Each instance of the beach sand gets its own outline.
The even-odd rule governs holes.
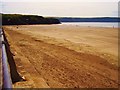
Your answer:
[[[118,63],[118,29],[116,28],[93,27],[84,27],[73,25],[20,25],[18,26],[4,26],[4,28],[5,34],[10,45],[11,52],[12,52],[14,56],[13,56],[16,63],[17,69],[20,75],[25,77],[26,81],[16,83],[12,86],[17,87],[25,87],[32,88],[30,87],[45,88],[62,88],[66,87],[73,88],[87,88],[85,87],[91,88],[95,88],[118,87],[118,73],[117,69]]]

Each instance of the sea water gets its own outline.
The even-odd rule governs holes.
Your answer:
[[[120,23],[119,25],[118,22],[62,22],[62,24],[69,25],[74,25],[78,26],[76,25],[81,26],[87,26],[90,27],[88,26],[93,27],[109,27],[116,28],[120,27],[120,25],[119,27]]]

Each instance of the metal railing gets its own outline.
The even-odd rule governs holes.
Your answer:
[[[3,80],[2,83],[3,84],[2,88],[4,89],[8,89],[11,90],[12,88],[12,83],[10,73],[10,69],[9,68],[7,55],[6,50],[4,36],[3,32],[1,29],[1,34],[2,48],[2,70],[3,78],[2,76]]]

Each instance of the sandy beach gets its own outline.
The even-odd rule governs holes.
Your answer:
[[[62,25],[28,25],[8,26],[4,26],[4,28],[5,34],[10,46],[10,49],[13,55],[14,60],[16,64],[18,72],[22,77],[23,75],[26,80],[27,81],[17,82],[13,85],[14,87],[43,88],[97,88],[118,87],[118,73],[117,69],[118,63],[118,29],[116,28],[93,27],[83,27],[76,25],[73,26],[69,25],[64,25],[60,24]]]

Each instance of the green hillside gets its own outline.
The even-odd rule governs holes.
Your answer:
[[[2,14],[2,25],[23,25],[36,24],[60,24],[60,21],[58,19],[54,18],[46,18],[41,16],[33,15],[28,15],[14,14]]]

